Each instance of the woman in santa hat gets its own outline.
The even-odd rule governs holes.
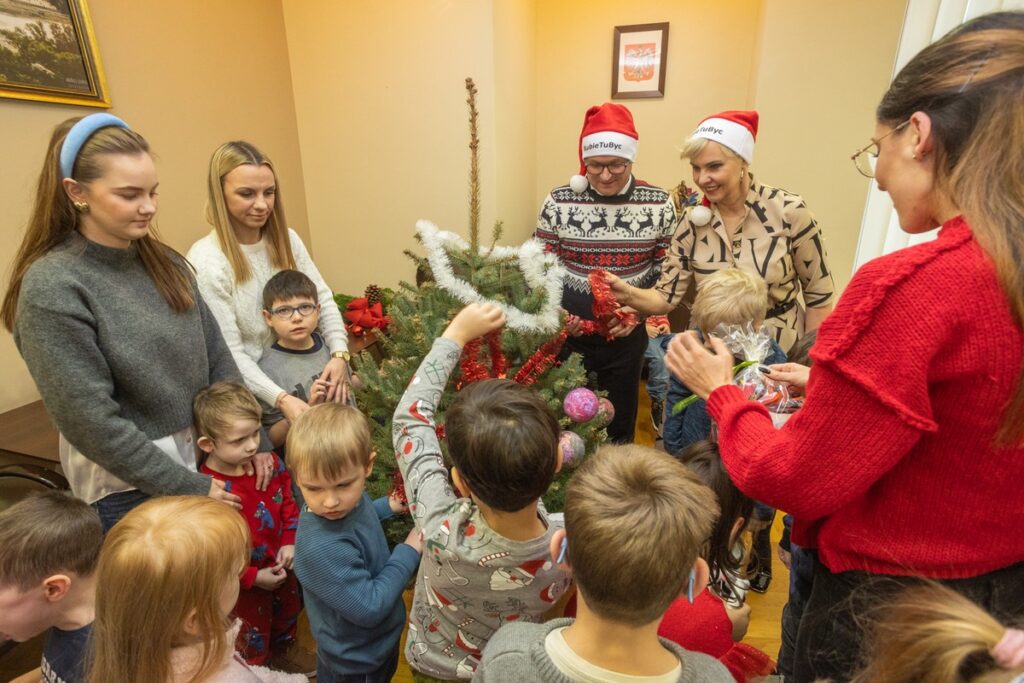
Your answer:
[[[770,297],[764,326],[787,353],[801,335],[816,329],[832,309],[835,288],[818,225],[803,199],[798,195],[759,183],[750,171],[758,125],[757,111],[724,111],[703,120],[685,143],[680,156],[690,161],[694,182],[704,193],[703,203],[686,209],[675,232],[657,284],[653,290],[640,290],[614,277],[611,285],[619,302],[649,314],[663,314],[677,307],[693,280],[698,286],[703,279],[719,270],[735,267],[765,279]]]

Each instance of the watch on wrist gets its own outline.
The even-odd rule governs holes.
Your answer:
[[[337,351],[332,353],[331,356],[333,358],[339,358],[343,360],[347,363],[351,360],[351,354],[347,351]]]

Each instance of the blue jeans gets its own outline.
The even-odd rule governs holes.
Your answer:
[[[383,665],[373,672],[362,674],[335,674],[318,657],[317,662],[317,683],[389,683],[397,670],[399,654],[399,646],[397,645]]]
[[[139,490],[132,490],[110,494],[93,503],[92,506],[99,515],[104,535],[122,518],[130,511],[151,497]]]
[[[669,374],[665,361],[665,351],[661,340],[672,338],[672,334],[664,334],[653,338],[649,338],[644,357],[648,364],[648,370],[647,391],[653,401],[664,401],[666,396],[669,384]]]

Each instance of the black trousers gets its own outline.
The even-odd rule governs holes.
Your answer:
[[[598,335],[590,335],[568,338],[559,357],[563,359],[573,352],[581,354],[587,374],[596,373],[597,388],[608,391],[608,398],[615,408],[615,415],[607,430],[610,441],[616,443],[631,443],[634,439],[641,374],[648,337],[644,325],[638,325],[630,335],[609,341]]]
[[[811,594],[799,625],[794,662],[794,682],[806,683],[829,678],[835,683],[847,682],[863,666],[868,643],[865,629],[870,626],[872,613],[890,602],[904,589],[922,583],[921,579],[910,577],[889,577],[857,571],[831,573],[820,561],[816,564]],[[1019,623],[1024,616],[1024,562],[972,578],[937,581],[981,606],[1003,623]]]

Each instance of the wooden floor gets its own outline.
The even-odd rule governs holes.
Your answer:
[[[788,572],[773,552],[773,580],[767,593],[760,595],[752,592],[747,596],[752,608],[751,624],[745,642],[764,651],[774,659],[779,649],[781,614],[788,595]],[[5,681],[38,665],[41,648],[37,643],[35,647],[24,645],[16,649],[12,656],[0,659],[0,680]],[[655,445],[655,435],[650,417],[650,403],[645,389],[642,389],[638,416],[636,442],[646,445]],[[300,618],[299,642],[311,650],[316,649],[304,612]],[[396,674],[392,680],[396,683],[412,683],[412,676],[403,656]],[[781,534],[782,526],[780,513],[772,530],[773,550]],[[406,591],[403,596],[408,610],[412,597],[412,591]],[[403,633],[402,645],[404,653],[405,632]]]

